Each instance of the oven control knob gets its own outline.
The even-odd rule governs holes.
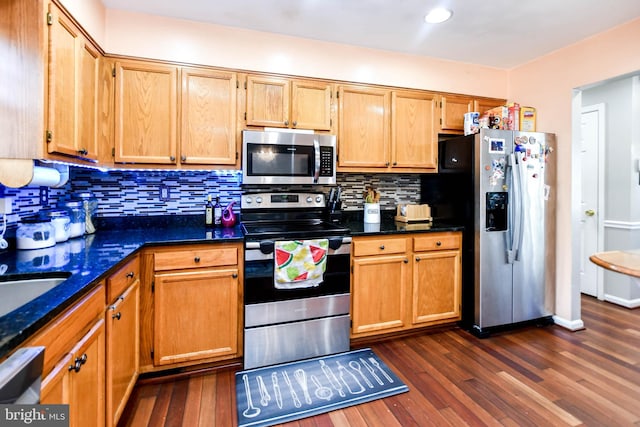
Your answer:
[[[308,203],[312,203],[313,201],[312,197],[307,197],[306,202]]]
[[[251,197],[247,197],[246,196],[245,201],[247,204],[251,204],[252,203],[252,199]]]
[[[320,203],[322,201],[322,197],[318,195],[317,197],[316,195],[315,201],[316,203]]]
[[[261,202],[262,204],[263,199],[261,197],[257,197],[256,199],[256,203],[260,204]]]

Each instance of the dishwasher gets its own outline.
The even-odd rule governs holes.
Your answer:
[[[3,362],[0,365],[0,404],[38,404],[40,401],[40,394],[41,378],[43,369],[44,353],[45,347],[26,347],[18,350]]]

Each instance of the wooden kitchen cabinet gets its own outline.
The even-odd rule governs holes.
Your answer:
[[[391,91],[391,128],[392,136],[391,145],[392,149],[391,160],[393,169],[400,172],[400,168],[407,171],[417,170],[421,171],[437,169],[437,151],[438,147],[437,134],[437,96],[432,93],[416,91]]]
[[[135,257],[107,279],[107,299],[109,303],[106,314],[106,427],[116,426],[134,386],[138,376],[139,366],[139,348],[140,344],[139,335],[139,303],[140,263],[139,258]]]
[[[94,163],[98,156],[98,111],[99,107],[98,90],[98,73],[102,56],[99,49],[72,19],[56,3],[45,1],[6,0],[0,3],[0,25],[6,45],[10,46],[2,60],[4,74],[3,97],[12,102],[3,102],[0,106],[0,116],[4,118],[1,131],[5,139],[12,142],[0,146],[0,158],[11,159],[50,159],[83,164]]]
[[[104,284],[100,284],[84,298],[54,320],[25,345],[42,345],[46,347],[41,390],[41,404],[69,404],[70,426],[105,426],[105,324],[104,320],[105,294]]]
[[[152,291],[153,307],[153,335],[152,360],[155,367],[163,368],[232,359],[242,356],[242,322],[243,316],[242,293],[242,244],[221,243],[214,245],[196,245],[153,250],[153,266],[154,270]]]
[[[264,76],[248,75],[246,82],[246,125],[251,126],[309,129],[327,131],[332,129],[331,113],[332,109],[332,84],[328,82],[308,80],[299,80]]]
[[[378,171],[390,167],[389,154],[391,141],[389,128],[390,124],[390,90],[363,86],[341,86],[338,88],[339,112],[338,150],[338,169],[345,171]]]
[[[351,290],[352,304],[351,314],[352,318],[352,337],[364,336],[396,331],[403,329],[407,326],[407,313],[406,296],[411,281],[409,260],[407,255],[408,243],[406,237],[395,237],[383,238],[377,237],[353,238]]]
[[[461,317],[461,232],[435,232],[433,233],[407,234],[392,236],[366,236],[353,238],[352,257],[352,339],[390,333],[458,321]]]
[[[435,171],[437,166],[437,133],[436,116],[437,108],[436,95],[428,92],[392,90],[381,88],[354,86],[340,86],[339,94],[338,169],[347,172],[424,172]]]
[[[473,111],[479,112],[480,116],[486,111],[495,107],[502,106],[506,105],[507,103],[505,99],[486,98],[474,98],[474,107]]]
[[[440,98],[440,131],[444,133],[460,133],[464,131],[464,114],[473,111],[474,105],[474,99],[471,97],[455,95],[442,95]]]
[[[116,163],[138,163],[177,164],[177,126],[178,122],[177,109],[178,94],[177,85],[178,68],[173,65],[135,60],[117,60],[114,65],[115,75],[115,121],[114,150]]]
[[[49,64],[48,82],[46,143],[49,153],[56,153],[96,160],[98,157],[98,79],[101,55],[93,44],[82,34],[80,29],[54,4],[50,3],[47,19],[49,44],[48,57]]]
[[[413,269],[412,292],[412,317],[411,321],[413,325],[432,324],[460,320],[461,316],[461,233],[457,232],[437,233],[413,237]]]

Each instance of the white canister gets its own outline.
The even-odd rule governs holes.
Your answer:
[[[380,203],[364,203],[364,223],[380,223]]]
[[[17,249],[24,249],[28,250],[33,249],[40,249],[50,247],[56,245],[55,236],[55,230],[50,219],[43,219],[35,217],[23,218],[16,231],[16,245]]]

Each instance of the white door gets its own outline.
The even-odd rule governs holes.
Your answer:
[[[599,104],[583,108],[581,114],[581,194],[580,249],[580,289],[582,293],[603,299],[602,273],[598,267],[589,260],[589,255],[601,251],[603,214],[602,209],[603,168],[604,124],[604,104]]]

